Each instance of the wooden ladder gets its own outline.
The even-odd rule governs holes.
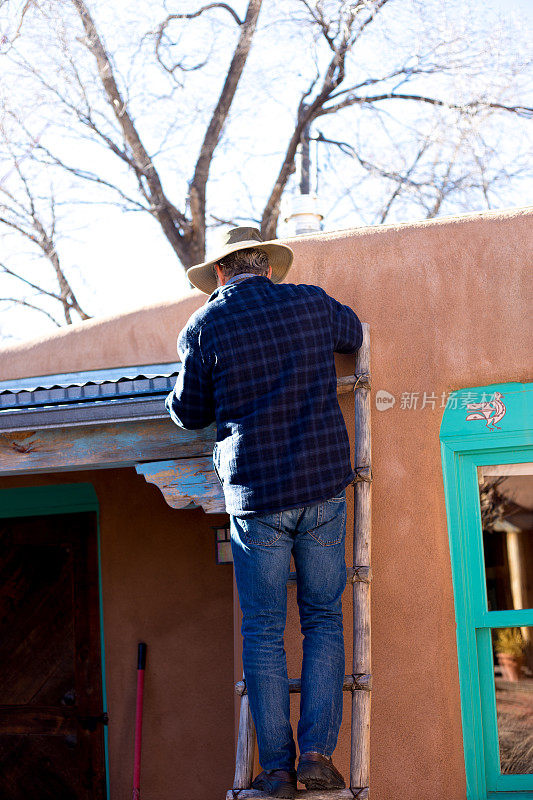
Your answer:
[[[352,693],[350,782],[348,788],[340,790],[299,790],[296,797],[308,800],[340,800],[344,798],[369,800],[369,764],[371,689],[371,631],[370,627],[371,573],[370,563],[371,539],[371,490],[370,375],[370,344],[369,325],[363,322],[363,343],[356,355],[354,376],[338,379],[338,393],[354,392],[355,412],[355,457],[353,555],[353,567],[347,570],[347,586],[352,586],[353,610],[353,659],[352,674],[345,676],[343,689]],[[270,796],[250,788],[253,777],[255,731],[244,680],[235,683],[235,693],[241,697],[238,739],[236,753],[236,766],[233,787],[226,795],[226,800],[261,800]],[[301,692],[301,681],[298,679],[289,679],[290,692]],[[288,586],[296,584],[296,573],[290,573]]]

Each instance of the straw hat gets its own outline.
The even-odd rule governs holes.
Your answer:
[[[206,294],[211,294],[217,287],[217,278],[212,268],[214,264],[231,253],[248,248],[258,249],[267,253],[272,270],[271,280],[276,283],[281,281],[286,275],[292,263],[294,254],[289,246],[270,241],[264,242],[258,229],[251,227],[236,227],[225,232],[221,242],[216,256],[201,264],[190,267],[187,271],[187,275],[191,283]]]

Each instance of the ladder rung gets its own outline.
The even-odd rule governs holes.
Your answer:
[[[347,584],[352,584],[356,582],[361,582],[370,583],[371,579],[371,567],[364,565],[366,566],[351,567],[347,569]],[[297,581],[296,572],[290,572],[287,585],[296,585]]]
[[[371,375],[368,372],[362,373],[346,376],[337,377],[337,394],[344,394],[361,388],[370,389],[371,387]]]
[[[356,789],[318,790],[298,790],[295,797],[299,800],[330,800],[354,800],[355,797],[358,800],[367,800],[368,796],[368,790],[366,786],[364,789],[357,791]],[[273,796],[253,789],[244,789],[238,790],[235,789],[227,791],[226,800],[267,800]]]
[[[343,691],[353,691],[359,689],[371,690],[371,675],[367,674],[357,675],[357,679],[355,679],[353,675],[345,675],[343,685]],[[301,679],[289,679],[289,693],[297,693],[301,692]],[[240,680],[235,685],[235,693],[240,696],[247,694],[246,684],[244,680]]]

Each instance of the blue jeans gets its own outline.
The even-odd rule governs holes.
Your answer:
[[[342,690],[345,667],[342,610],[342,594],[346,584],[345,544],[346,528],[346,493],[345,488],[339,495],[316,505],[248,517],[230,516],[231,543],[238,591],[242,613],[243,665],[252,717],[256,728],[260,763],[264,770],[294,769],[296,752],[290,720],[289,687],[283,638],[287,611],[287,583],[292,552],[297,575],[297,597],[303,641],[300,713],[297,734],[300,753],[315,751],[330,757],[336,746],[342,715]]]

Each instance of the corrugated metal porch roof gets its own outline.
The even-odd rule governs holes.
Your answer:
[[[123,421],[129,418],[142,419],[156,419],[168,416],[163,400],[173,387],[181,366],[179,361],[164,364],[146,365],[43,376],[37,376],[5,381],[0,381],[0,430],[7,431]]]

